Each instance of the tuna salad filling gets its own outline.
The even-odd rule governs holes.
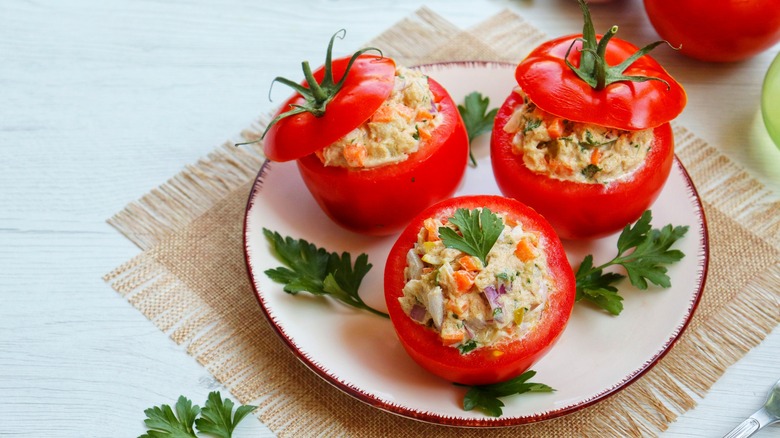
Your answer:
[[[604,184],[626,177],[642,165],[650,149],[653,138],[652,129],[637,131],[627,131],[566,120],[541,110],[519,88],[514,90],[523,97],[524,103],[517,107],[504,128],[507,133],[515,133],[513,140],[513,152],[523,157],[524,164],[532,171],[558,179],[583,183]]]
[[[548,290],[552,287],[545,251],[545,241],[536,233],[527,230],[502,214],[497,215],[503,220],[503,230],[485,259],[486,263],[457,249],[445,247],[438,233],[440,226],[458,230],[454,224],[437,218],[426,219],[413,248],[407,253],[406,282],[399,302],[405,313],[416,322],[438,333],[443,344],[459,349],[463,355],[475,350],[521,339],[536,326],[546,308]]]
[[[394,87],[389,97],[367,121],[339,140],[316,153],[325,166],[336,166],[359,169],[376,167],[405,161],[411,153],[417,152],[426,139],[430,139],[432,131],[441,124],[443,116],[439,111],[429,87],[427,77],[420,72],[400,67],[396,70]]]

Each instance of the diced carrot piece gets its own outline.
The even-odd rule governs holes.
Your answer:
[[[562,162],[556,159],[550,159],[548,164],[552,174],[561,175],[573,175],[573,169],[569,165]]]
[[[449,333],[442,333],[441,338],[445,346],[446,345],[451,345],[459,343],[463,341],[465,336],[463,332],[457,332],[453,333],[447,332]]]
[[[547,126],[547,131],[550,139],[554,140],[559,138],[563,136],[564,132],[564,126],[563,119],[559,118],[555,118],[550,121],[548,121]]]
[[[415,118],[416,121],[426,120],[430,120],[434,117],[433,116],[427,109],[421,108],[417,110],[417,112]]]
[[[367,152],[366,148],[362,145],[358,144],[351,144],[344,147],[343,154],[348,164],[353,167],[363,167],[365,159],[367,156]]]
[[[465,312],[468,306],[468,302],[460,303],[453,299],[450,299],[445,306],[446,310],[460,316]]]
[[[429,219],[425,219],[423,224],[426,231],[426,236],[425,240],[431,242],[440,240],[439,236],[438,229],[435,222],[432,218],[427,218]]]
[[[461,270],[453,272],[453,277],[455,281],[457,289],[456,293],[459,295],[466,293],[470,290],[474,283],[475,275],[469,271]]]
[[[400,105],[396,107],[396,112],[407,121],[411,121],[415,116],[415,112],[409,107],[405,105]]]
[[[527,262],[531,260],[536,256],[534,247],[532,243],[526,238],[522,238],[517,244],[514,253],[518,259],[524,262]]]
[[[391,121],[393,117],[394,113],[394,109],[388,105],[381,105],[377,110],[371,117],[371,121],[375,123],[385,123]]]
[[[467,256],[462,257],[458,259],[458,263],[467,271],[478,271],[482,269],[482,266],[478,259],[472,256]]]
[[[427,129],[422,128],[418,128],[417,131],[419,135],[419,140],[424,141],[429,139],[433,136],[432,135]]]
[[[427,109],[423,108],[419,108],[417,111],[415,119],[417,121],[426,120],[430,120],[434,118],[434,115]]]
[[[506,217],[504,220],[505,224],[511,227],[515,227],[518,223],[515,219],[510,217]]]
[[[602,150],[598,148],[594,148],[592,151],[590,159],[590,163],[594,165],[598,165],[602,156]]]

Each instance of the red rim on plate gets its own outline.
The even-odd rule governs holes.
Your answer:
[[[690,258],[696,257],[697,269],[694,289],[688,293],[690,298],[678,324],[670,330],[671,335],[657,347],[656,352],[645,359],[640,366],[609,387],[604,388],[591,396],[571,403],[563,403],[560,407],[528,415],[512,415],[506,412],[503,417],[460,417],[431,410],[418,409],[383,399],[365,390],[358,385],[340,376],[302,349],[284,327],[284,321],[278,320],[268,301],[267,292],[260,289],[258,276],[264,276],[263,272],[255,267],[252,256],[250,237],[254,232],[262,234],[262,230],[253,228],[250,222],[251,215],[259,213],[258,195],[264,190],[274,190],[264,187],[264,181],[273,166],[267,160],[262,166],[249,195],[244,222],[244,245],[245,259],[251,284],[262,311],[276,333],[298,359],[327,382],[353,397],[379,409],[411,419],[442,425],[465,427],[501,427],[527,424],[559,417],[592,405],[625,388],[647,372],[667,354],[687,327],[699,303],[703,291],[708,269],[709,255],[708,230],[701,201],[687,171],[675,155],[675,166],[683,182],[692,213],[698,221],[699,230],[697,254],[687,254]],[[490,70],[513,69],[513,65],[502,63],[471,62],[467,63],[446,63],[421,66],[423,70],[462,69],[486,69]],[[274,293],[284,294],[280,287]],[[488,163],[479,163],[484,167],[490,167]],[[396,335],[389,328],[391,337]],[[457,102],[460,97],[453,94]]]

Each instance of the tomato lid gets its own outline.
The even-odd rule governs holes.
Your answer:
[[[544,43],[532,51],[517,67],[515,74],[516,80],[531,101],[544,111],[569,120],[625,130],[642,130],[656,127],[669,122],[681,113],[687,102],[685,91],[648,53],[665,41],[656,41],[640,48],[624,40],[613,38],[618,31],[618,26],[613,26],[603,35],[596,35],[588,6],[585,0],[578,0],[583,17],[583,30],[581,34],[561,37]]]
[[[309,112],[304,112],[280,119],[267,130],[263,142],[263,149],[266,157],[274,161],[289,161],[309,155],[335,142],[368,120],[389,96],[393,89],[396,67],[393,59],[374,55],[363,54],[356,58],[349,70],[343,86],[327,104],[324,114],[318,117]],[[351,57],[344,57],[332,61],[332,70],[333,80],[337,82],[343,78]],[[281,106],[275,117],[296,105],[303,105],[307,101],[300,93],[296,93]],[[315,79],[320,83],[325,75],[325,65],[312,73]],[[305,81],[302,86],[309,88]]]
[[[625,75],[652,77],[656,79],[640,81],[621,80],[608,84],[602,89],[596,89],[579,77],[565,62],[579,68],[582,42],[576,40],[583,35],[572,35],[549,41],[534,49],[516,68],[515,75],[518,84],[532,102],[545,111],[568,120],[627,130],[640,130],[653,128],[670,121],[679,115],[686,105],[687,97],[681,85],[671,77],[659,63],[648,55],[641,56],[630,64],[624,71]],[[626,61],[639,49],[635,45],[613,37],[606,50],[605,58],[607,65],[618,65]]]

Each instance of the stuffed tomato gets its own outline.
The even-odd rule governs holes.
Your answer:
[[[669,175],[674,157],[674,144],[670,121],[682,111],[686,102],[685,91],[658,63],[646,54],[661,42],[653,43],[641,49],[625,41],[614,38],[617,26],[601,37],[595,34],[587,7],[581,0],[585,23],[583,34],[563,37],[544,43],[531,52],[516,68],[515,75],[518,86],[508,97],[497,114],[491,140],[491,157],[495,178],[502,193],[526,203],[544,216],[563,239],[586,239],[600,237],[613,233],[639,218],[659,195]]]
[[[433,205],[415,217],[402,233],[389,253],[384,275],[385,297],[389,314],[400,342],[413,360],[430,372],[452,382],[471,385],[497,383],[514,377],[525,371],[551,348],[563,331],[571,314],[575,298],[575,279],[560,240],[548,222],[532,209],[511,198],[484,195],[452,198]]]
[[[397,67],[392,59],[359,52],[351,56],[330,61],[333,39],[331,39],[326,64],[315,72],[307,74],[306,87],[286,81],[298,91],[281,108],[264,135],[264,152],[269,159],[276,161],[296,160],[302,179],[318,204],[333,221],[347,229],[368,235],[387,235],[402,229],[412,217],[428,206],[453,194],[464,175],[468,157],[468,140],[464,124],[452,99],[441,85],[418,71]],[[310,111],[310,107],[317,105],[318,94],[322,99],[321,108]]]

